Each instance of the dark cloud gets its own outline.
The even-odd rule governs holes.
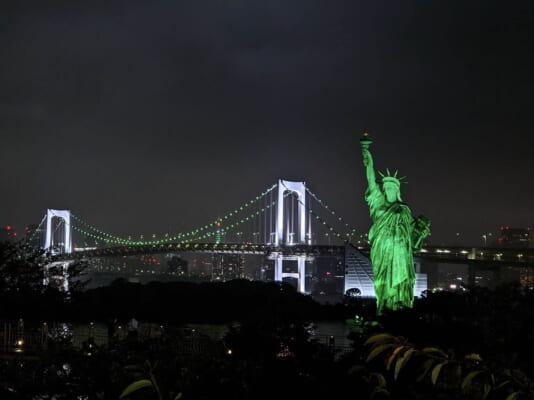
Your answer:
[[[363,196],[365,185],[357,138],[365,127],[375,134],[376,167],[397,168],[410,179],[403,196],[417,214],[425,214],[434,220],[434,241],[447,243],[456,232],[465,232],[466,240],[476,242],[480,234],[503,224],[522,226],[533,224],[530,141],[533,82],[532,29],[533,8],[530,2],[434,1],[393,2],[319,1],[240,1],[195,2],[157,1],[107,1],[3,2],[0,6],[0,146],[2,202],[0,221],[21,226],[39,220],[46,208],[70,208],[89,221],[117,233],[165,231],[174,226],[194,227],[250,198],[281,177],[306,180],[313,189],[356,226],[367,229],[369,222]]]

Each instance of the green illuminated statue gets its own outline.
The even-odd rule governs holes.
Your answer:
[[[370,215],[373,223],[369,232],[368,238],[371,245],[371,251],[370,255],[373,268],[375,294],[377,299],[377,314],[381,313],[383,309],[398,309],[404,307],[412,307],[414,295],[415,273],[413,258],[413,252],[420,250],[424,239],[430,232],[430,221],[422,216],[414,218],[409,207],[402,201],[400,189],[402,178],[397,178],[397,171],[392,176],[388,169],[386,175],[380,173],[382,180],[377,182],[371,153],[369,147],[372,142],[366,132],[360,141],[362,149],[363,161],[366,171],[368,186],[365,197],[370,209]]]

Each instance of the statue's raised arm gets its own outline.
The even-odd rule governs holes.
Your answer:
[[[375,173],[373,160],[371,152],[368,148],[362,148],[363,165],[366,169],[366,175],[368,183],[369,190],[378,189],[378,186],[376,182],[376,177]]]
[[[374,168],[374,163],[372,155],[369,149],[370,144],[372,144],[372,140],[370,139],[369,134],[365,132],[360,140],[362,155],[363,164],[366,169],[366,176],[368,183],[369,190],[378,189],[378,186],[376,180],[376,176]]]

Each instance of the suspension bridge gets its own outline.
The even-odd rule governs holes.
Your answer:
[[[357,235],[355,229],[306,186],[305,182],[281,180],[225,215],[213,218],[211,222],[188,231],[160,234],[148,240],[141,235],[119,235],[105,231],[87,222],[79,216],[68,210],[49,209],[36,231],[44,232],[44,241],[42,246],[48,253],[50,265],[68,267],[68,263],[74,260],[96,258],[108,256],[133,255],[168,252],[200,252],[220,254],[254,254],[263,255],[274,262],[274,281],[281,281],[285,278],[295,278],[299,292],[305,292],[306,262],[321,256],[345,256],[345,246]],[[367,281],[364,286],[372,288],[372,267],[367,258],[358,252],[359,267],[365,266],[364,274],[351,274]],[[356,285],[363,287],[360,282],[345,285],[347,290]],[[229,240],[232,233],[240,240]],[[296,263],[296,268],[287,268],[288,260],[292,266]],[[365,236],[361,234],[360,242],[365,242]]]
[[[179,252],[194,252],[220,254],[250,254],[263,255],[274,262],[274,281],[281,281],[285,278],[297,279],[297,287],[300,292],[305,293],[306,262],[322,256],[333,256],[344,257],[344,291],[357,288],[363,296],[374,297],[372,266],[365,250],[367,243],[365,234],[358,234],[355,229],[306,186],[305,182],[281,180],[225,215],[213,218],[211,222],[187,231],[179,232],[169,232],[146,239],[142,234],[122,236],[100,229],[68,210],[49,209],[34,233],[43,232],[42,246],[47,253],[49,266],[63,266],[66,275],[69,263],[75,260],[106,257]],[[450,249],[426,246],[415,259],[430,259],[453,263],[466,263],[470,265],[509,264],[520,266],[534,266],[534,253],[528,252],[519,255],[499,249],[491,251],[469,248]],[[427,288],[426,275],[418,272],[414,294],[418,295]],[[296,270],[283,267],[288,261],[296,264]],[[233,232],[234,240],[229,239]]]

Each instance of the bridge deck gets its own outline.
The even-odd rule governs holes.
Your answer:
[[[51,256],[49,261],[54,262],[113,256],[125,256],[156,253],[193,252],[224,254],[244,254],[269,255],[275,253],[279,253],[285,256],[305,256],[309,257],[330,256],[344,256],[345,246],[315,245],[308,245],[302,244],[290,246],[275,246],[267,244],[235,243],[167,243],[167,244],[124,246],[109,247],[91,250],[79,251]],[[517,266],[534,267],[534,249],[479,248],[465,247],[426,247],[420,252],[416,253],[415,257],[447,263],[498,265],[506,264]],[[369,249],[359,249],[364,255],[369,256]]]

